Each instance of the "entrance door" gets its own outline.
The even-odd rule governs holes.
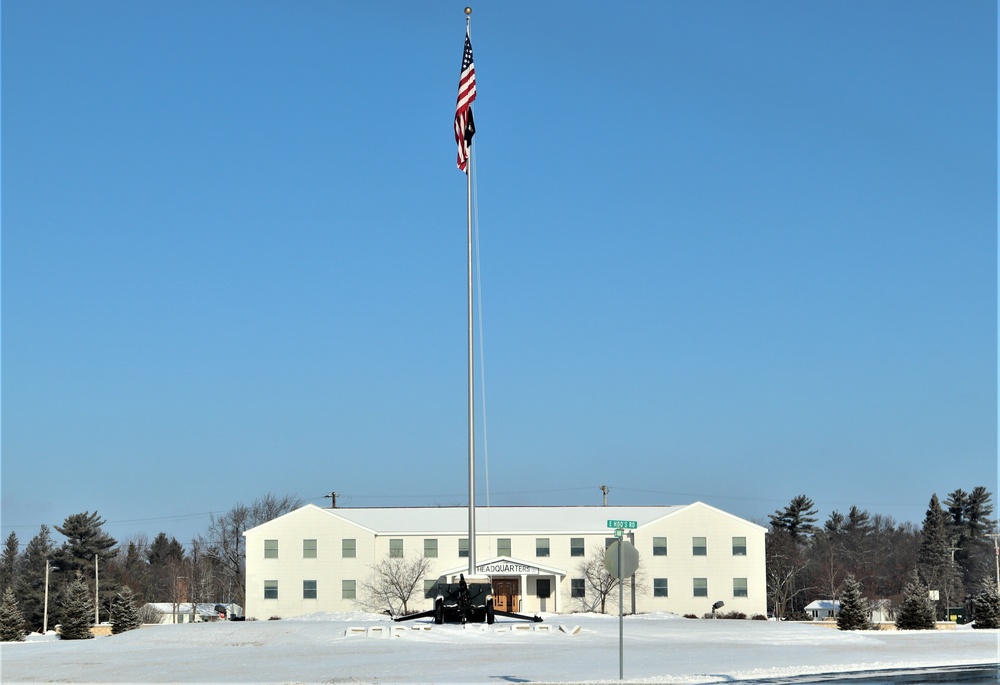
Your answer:
[[[494,609],[499,611],[518,612],[519,588],[519,579],[494,579],[492,583],[494,604]]]

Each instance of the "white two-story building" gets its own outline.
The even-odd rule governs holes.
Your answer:
[[[637,527],[624,533],[640,554],[634,592],[626,584],[625,611],[638,613],[662,611],[703,616],[719,601],[725,602],[723,611],[741,611],[749,616],[766,612],[765,528],[700,502],[682,506],[590,507],[480,507],[476,513],[476,571],[491,577],[496,609],[525,613],[544,612],[564,613],[591,610],[599,599],[584,577],[583,566],[615,539],[610,520],[634,521]],[[377,561],[390,557],[425,557],[430,561],[422,592],[407,608],[420,611],[432,608],[437,583],[454,581],[469,568],[468,509],[463,507],[413,508],[323,508],[307,505],[246,532],[246,615],[253,618],[290,617],[319,612],[356,611],[364,605],[363,587]]]

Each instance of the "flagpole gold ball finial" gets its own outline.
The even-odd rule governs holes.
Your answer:
[[[465,7],[464,11],[466,15],[471,15],[472,9],[471,7]]]

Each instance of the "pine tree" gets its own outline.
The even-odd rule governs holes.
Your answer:
[[[1000,593],[992,581],[988,581],[973,600],[974,620],[973,628],[980,629],[995,629],[1000,628]]]
[[[9,587],[4,590],[2,600],[0,604],[0,642],[18,642],[24,640],[24,618],[18,608],[16,599],[13,590]]]
[[[811,499],[804,495],[798,495],[791,500],[784,510],[776,510],[774,514],[769,515],[772,529],[776,531],[785,531],[796,541],[812,536],[818,529],[814,524],[818,521],[815,516],[817,512]]]
[[[135,603],[134,592],[126,585],[116,596],[112,602],[111,613],[112,634],[118,634],[141,627],[141,620]]]
[[[927,587],[917,577],[915,573],[904,589],[903,603],[896,617],[895,624],[898,629],[905,630],[916,630],[935,629],[935,611],[933,602],[929,599]]]
[[[868,617],[869,609],[868,601],[862,596],[862,588],[853,575],[849,575],[845,582],[845,587],[840,602],[840,608],[837,618],[837,625],[839,630],[868,630],[872,627]]]
[[[61,629],[61,638],[65,640],[88,639],[94,637],[89,628],[93,625],[94,613],[94,607],[89,590],[85,582],[78,578],[71,583],[67,588],[64,602]]]
[[[65,536],[67,540],[57,553],[57,563],[63,571],[78,571],[89,577],[93,577],[95,556],[104,562],[116,555],[112,548],[117,544],[115,539],[104,533],[101,527],[105,522],[96,512],[84,512],[68,516],[64,521],[62,526],[55,526],[56,531]]]
[[[11,532],[5,542],[3,553],[0,557],[0,594],[8,588],[13,587],[16,580],[16,568],[18,557],[19,540],[14,532]]]
[[[921,578],[929,589],[938,591],[943,601],[942,616],[944,607],[952,606],[955,600],[960,600],[964,595],[961,572],[952,559],[952,547],[948,532],[946,514],[935,493],[931,498],[922,528],[922,538],[917,560],[917,568]]]
[[[15,593],[27,627],[31,630],[41,630],[43,623],[43,611],[45,587],[45,576],[46,560],[51,558],[54,551],[49,529],[44,523],[40,528],[39,533],[30,540],[18,560],[15,585]]]

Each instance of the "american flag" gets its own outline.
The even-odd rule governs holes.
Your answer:
[[[457,160],[457,167],[467,174],[471,143],[475,129],[471,104],[476,98],[476,87],[475,72],[471,42],[467,31],[465,41],[454,125],[456,143],[458,147]]]

